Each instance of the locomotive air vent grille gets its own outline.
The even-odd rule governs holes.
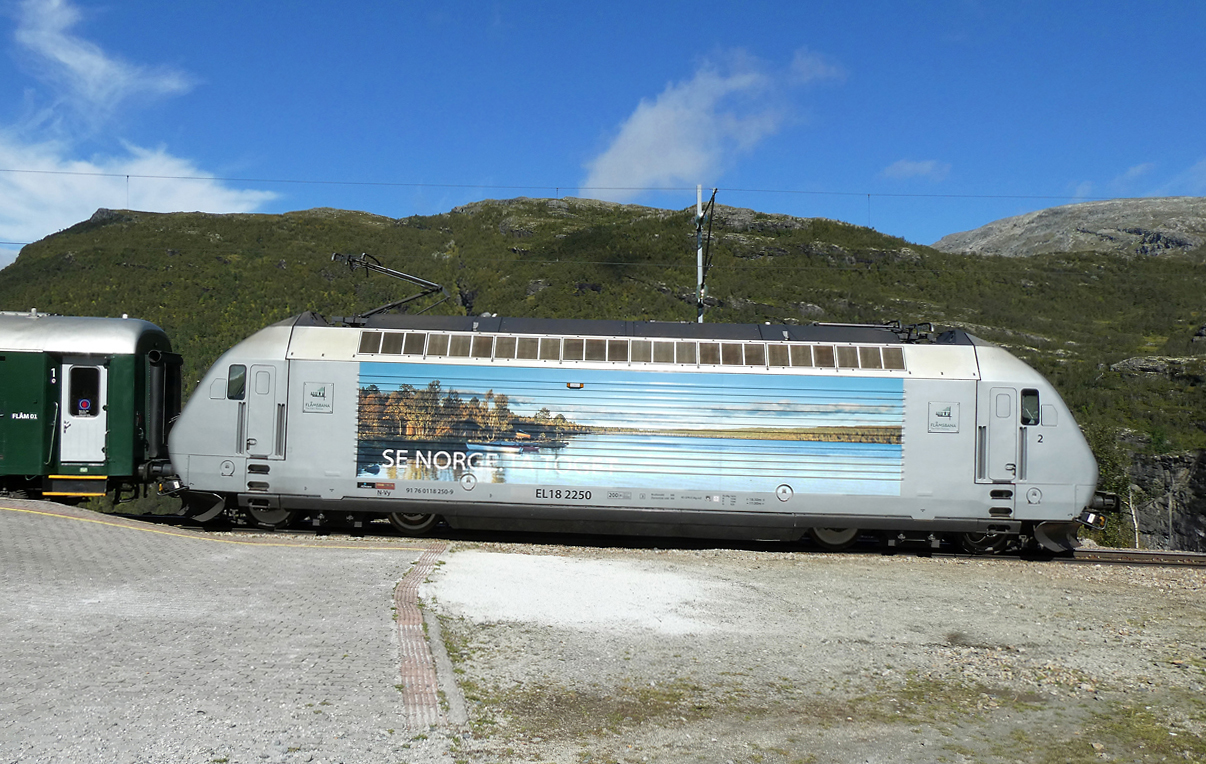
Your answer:
[[[361,333],[358,353],[364,355],[397,355],[430,358],[471,358],[497,361],[534,360],[564,363],[589,362],[632,364],[675,364],[679,366],[737,366],[771,368],[796,367],[906,371],[903,347],[893,345],[842,345],[789,342],[700,341],[684,339],[646,339],[472,334],[440,332],[386,332],[367,330]]]
[[[1013,497],[1013,490],[992,490],[990,493],[991,498],[995,500],[1009,499]]]

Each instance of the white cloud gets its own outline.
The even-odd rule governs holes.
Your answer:
[[[787,86],[840,77],[840,70],[817,55],[800,50],[787,73],[773,73],[753,58],[740,52],[731,54],[725,67],[706,61],[687,82],[670,83],[655,99],[642,99],[606,149],[587,164],[587,175],[580,188],[585,195],[617,201],[629,201],[648,189],[692,185],[715,180],[737,156],[754,148],[760,141],[779,130],[785,118],[785,109],[778,105]]]
[[[57,143],[29,144],[11,140],[0,134],[0,168],[21,168],[21,172],[0,171],[0,242],[29,242],[88,218],[100,207],[166,212],[175,211],[249,212],[276,197],[272,192],[233,189],[210,177],[188,160],[170,155],[162,149],[151,150],[129,145],[124,155],[91,160],[77,160],[66,157],[67,147]],[[0,251],[0,267],[7,264],[5,253]]]
[[[947,177],[951,169],[951,164],[935,160],[913,160],[901,159],[888,166],[881,173],[884,177],[895,179],[924,178],[934,181],[941,181]]]
[[[797,83],[807,83],[825,80],[844,80],[846,76],[844,69],[832,62],[827,57],[804,48],[795,51],[793,59],[789,68],[791,78]]]
[[[58,93],[57,103],[68,105],[91,122],[103,121],[130,98],[143,95],[172,95],[186,92],[193,84],[185,74],[168,69],[140,66],[112,57],[95,44],[70,33],[82,16],[78,9],[65,0],[26,0],[20,6],[14,39],[39,78],[51,84]]]
[[[173,155],[165,148],[149,149],[124,142],[107,154],[78,159],[77,141],[111,125],[116,110],[136,97],[178,95],[192,87],[188,75],[166,69],[141,66],[117,59],[71,31],[81,19],[80,11],[66,0],[26,0],[20,4],[14,38],[19,56],[38,80],[50,88],[52,105],[11,127],[0,126],[0,242],[29,242],[89,218],[98,207],[164,211],[251,212],[277,196],[273,192],[232,189],[190,160]],[[0,244],[0,268],[17,256],[13,245]],[[75,112],[77,119],[62,119],[63,111]]]

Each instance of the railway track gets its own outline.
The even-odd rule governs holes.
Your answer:
[[[819,553],[823,551],[805,543],[735,541],[721,542],[706,539],[618,537],[595,535],[509,531],[457,531],[445,527],[433,537],[447,541],[492,541],[522,544],[542,544],[584,546],[620,546],[632,548],[713,548],[720,546],[761,551],[794,551]],[[307,536],[337,534],[405,538],[386,522],[366,523],[364,527],[355,530],[342,527],[267,529],[250,524],[228,523],[210,523],[203,525],[177,515],[148,515],[112,513],[116,517],[147,522],[230,533],[274,534],[284,536]],[[1206,567],[1206,554],[1191,552],[1082,547],[1070,555],[1056,555],[1049,560],[1072,564],[1105,564],[1139,566]],[[916,554],[973,559],[1018,559],[1018,554],[974,555],[961,552],[931,550],[920,547],[904,547],[888,551],[892,554]],[[888,550],[866,536],[863,541],[845,552],[854,554],[881,554]]]
[[[1056,558],[1064,562],[1077,563],[1096,563],[1190,567],[1206,567],[1206,554],[1190,552],[1095,548],[1081,548],[1076,550],[1071,557]]]

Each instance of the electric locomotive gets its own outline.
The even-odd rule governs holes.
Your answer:
[[[167,449],[167,430],[181,408],[181,356],[172,353],[168,336],[158,327],[141,319],[69,317],[32,312],[0,312],[0,490],[7,495],[45,497],[68,502],[115,492],[117,498],[172,472]]]
[[[891,325],[744,325],[373,314],[341,325],[308,312],[265,328],[227,351],[204,376],[170,434],[170,456],[188,512],[204,521],[236,507],[267,527],[295,521],[360,523],[382,515],[407,534],[427,533],[441,517],[454,528],[533,528],[611,533],[795,540],[807,533],[824,548],[842,548],[867,531],[893,539],[958,537],[972,550],[989,551],[1012,541],[1056,551],[1073,548],[1079,527],[1101,524],[1096,462],[1070,411],[1046,379],[1004,349],[957,329],[939,334]]]

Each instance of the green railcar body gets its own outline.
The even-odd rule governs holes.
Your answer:
[[[172,352],[169,339],[160,327],[138,319],[91,318],[56,316],[32,312],[24,313],[0,312],[0,493],[72,500],[136,488],[172,471],[166,448],[167,431],[181,408],[180,357]]]

